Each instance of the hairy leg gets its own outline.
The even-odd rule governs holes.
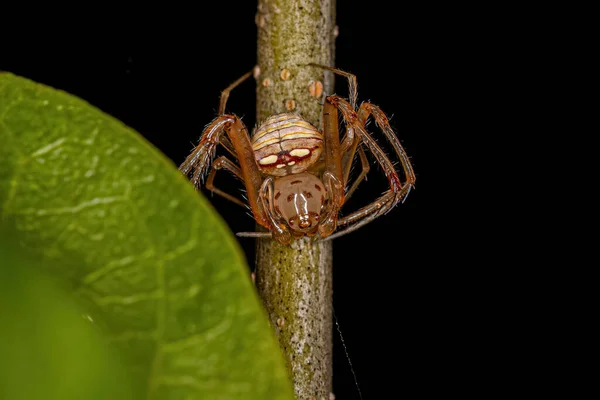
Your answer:
[[[234,89],[249,78],[252,75],[253,71],[249,71],[243,75],[235,81],[222,91],[220,99],[219,111],[219,115],[225,114],[226,105],[231,92]],[[224,137],[221,143],[226,150],[233,156],[237,157],[234,150],[232,145],[228,138]]]
[[[221,115],[213,120],[204,130],[197,145],[190,154],[178,168],[186,176],[192,173],[191,180],[195,187],[199,188],[206,172],[207,172],[211,162],[215,155],[216,148],[219,143],[221,135],[227,127],[231,126],[235,122],[235,117],[228,115]]]
[[[231,142],[239,163],[239,173],[245,185],[249,203],[256,221],[261,225],[270,228],[270,224],[259,202],[259,192],[263,179],[255,159],[247,129],[240,119],[234,115],[223,115],[216,118],[204,131],[198,145],[180,166],[180,170],[186,175],[192,172],[191,181],[197,189],[199,187],[214,155],[221,135],[224,131]]]
[[[361,121],[349,102],[337,96],[328,96],[327,101],[334,105],[339,109],[343,116],[345,123],[353,128],[363,144],[368,148],[375,157],[382,168],[388,180],[390,190],[386,192],[373,202],[353,213],[343,218],[338,221],[338,226],[348,226],[347,228],[332,235],[332,239],[357,229],[393,208],[396,204],[408,194],[412,185],[412,180],[403,185],[392,163],[375,141],[366,130]]]
[[[251,70],[246,73],[239,78],[222,91],[220,101],[219,112],[219,116],[225,113],[226,104],[230,94],[232,90],[238,86],[246,80],[252,75],[253,71]]]
[[[247,209],[247,205],[240,200],[234,196],[227,193],[215,187],[214,183],[214,179],[217,171],[223,169],[228,171],[240,179],[242,179],[241,171],[237,165],[236,165],[230,160],[224,156],[220,156],[222,157],[217,158],[213,163],[205,185],[208,190],[229,200]]]
[[[358,153],[360,158],[361,166],[361,171],[359,175],[348,190],[346,194],[345,200],[347,201],[358,187],[360,183],[364,180],[366,180],[366,176],[370,170],[369,162],[363,148],[359,146]],[[348,179],[346,176],[346,183]]]

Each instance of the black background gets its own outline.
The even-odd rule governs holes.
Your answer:
[[[473,326],[487,311],[477,303],[478,291],[485,292],[491,274],[482,271],[488,256],[478,258],[486,244],[485,234],[473,231],[473,219],[464,209],[478,209],[479,204],[463,190],[478,183],[478,165],[464,156],[482,149],[460,148],[466,137],[479,145],[476,131],[486,108],[481,94],[502,78],[485,76],[480,70],[493,60],[479,56],[488,44],[484,39],[471,42],[475,33],[454,18],[461,10],[397,4],[393,10],[384,0],[338,1],[337,12],[336,66],[358,75],[359,100],[368,100],[380,106],[388,115],[414,166],[418,183],[405,202],[389,213],[357,231],[334,242],[334,308],[364,399],[428,396],[433,393],[462,393],[473,389],[472,380],[481,355],[471,348],[487,328]],[[215,2],[209,11],[199,4],[177,9],[111,10],[67,11],[61,18],[49,17],[36,30],[24,23],[11,32],[15,48],[5,47],[0,58],[0,68],[76,95],[137,130],[178,165],[190,153],[204,126],[216,116],[220,91],[256,64],[255,2]],[[334,332],[334,389],[338,399],[358,399],[358,393],[338,333]],[[232,94],[228,108],[242,117],[248,126],[254,126],[255,104],[254,82],[250,80]],[[234,231],[254,230],[254,222],[238,207],[214,195],[211,201]],[[351,210],[377,197],[386,188],[381,170],[375,166],[348,206]],[[250,239],[240,239],[251,266],[254,262],[254,242]],[[345,81],[337,78],[336,93],[347,95]],[[475,217],[486,218],[477,211]]]

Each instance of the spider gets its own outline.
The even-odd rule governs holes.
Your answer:
[[[326,241],[352,232],[391,210],[397,203],[404,200],[414,185],[416,179],[411,163],[382,110],[369,102],[364,102],[357,108],[357,87],[356,76],[336,68],[315,64],[308,65],[331,71],[348,79],[349,100],[336,95],[326,96],[322,116],[322,130],[318,129],[299,115],[292,113],[282,113],[270,116],[254,129],[252,137],[239,117],[224,110],[231,91],[252,75],[250,71],[228,86],[221,94],[218,116],[205,128],[197,145],[179,168],[186,177],[191,173],[191,180],[197,190],[208,171],[205,187],[209,190],[244,207],[249,207],[237,198],[215,187],[213,183],[217,170],[225,169],[243,181],[250,209],[256,222],[266,228],[268,232],[241,232],[237,236],[254,237],[271,237],[285,245],[296,239],[318,235]],[[389,189],[373,202],[339,219],[340,210],[370,170],[365,148],[371,152],[381,167],[388,181]],[[406,179],[402,182],[393,164],[366,129],[368,118],[372,117],[390,143],[402,166]],[[348,190],[350,169],[357,152],[363,169]],[[238,160],[239,165],[222,155],[212,162],[219,144]],[[340,139],[338,126],[340,113],[346,128],[345,135]]]

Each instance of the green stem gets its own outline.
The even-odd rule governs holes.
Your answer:
[[[306,239],[298,240],[286,247],[271,239],[258,240],[256,258],[257,286],[283,349],[298,399],[329,399],[332,388],[332,243]],[[333,66],[335,18],[335,0],[259,0],[256,20],[258,32],[257,109],[257,118],[259,122],[271,115],[290,111],[297,112],[317,127],[321,127],[322,104],[326,93],[332,93],[333,75],[320,69],[306,66],[309,62]]]

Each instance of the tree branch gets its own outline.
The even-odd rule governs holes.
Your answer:
[[[298,399],[328,399],[332,389],[332,248],[331,241],[325,242],[306,239],[295,241],[289,246],[283,246],[274,240],[258,239],[256,258],[256,283],[285,355]],[[271,115],[284,112],[297,112],[317,127],[321,127],[322,104],[326,93],[332,94],[333,75],[318,68],[307,67],[308,62],[332,66],[334,57],[335,21],[335,0],[259,0],[256,21],[258,29],[257,110],[257,122],[262,121]]]

